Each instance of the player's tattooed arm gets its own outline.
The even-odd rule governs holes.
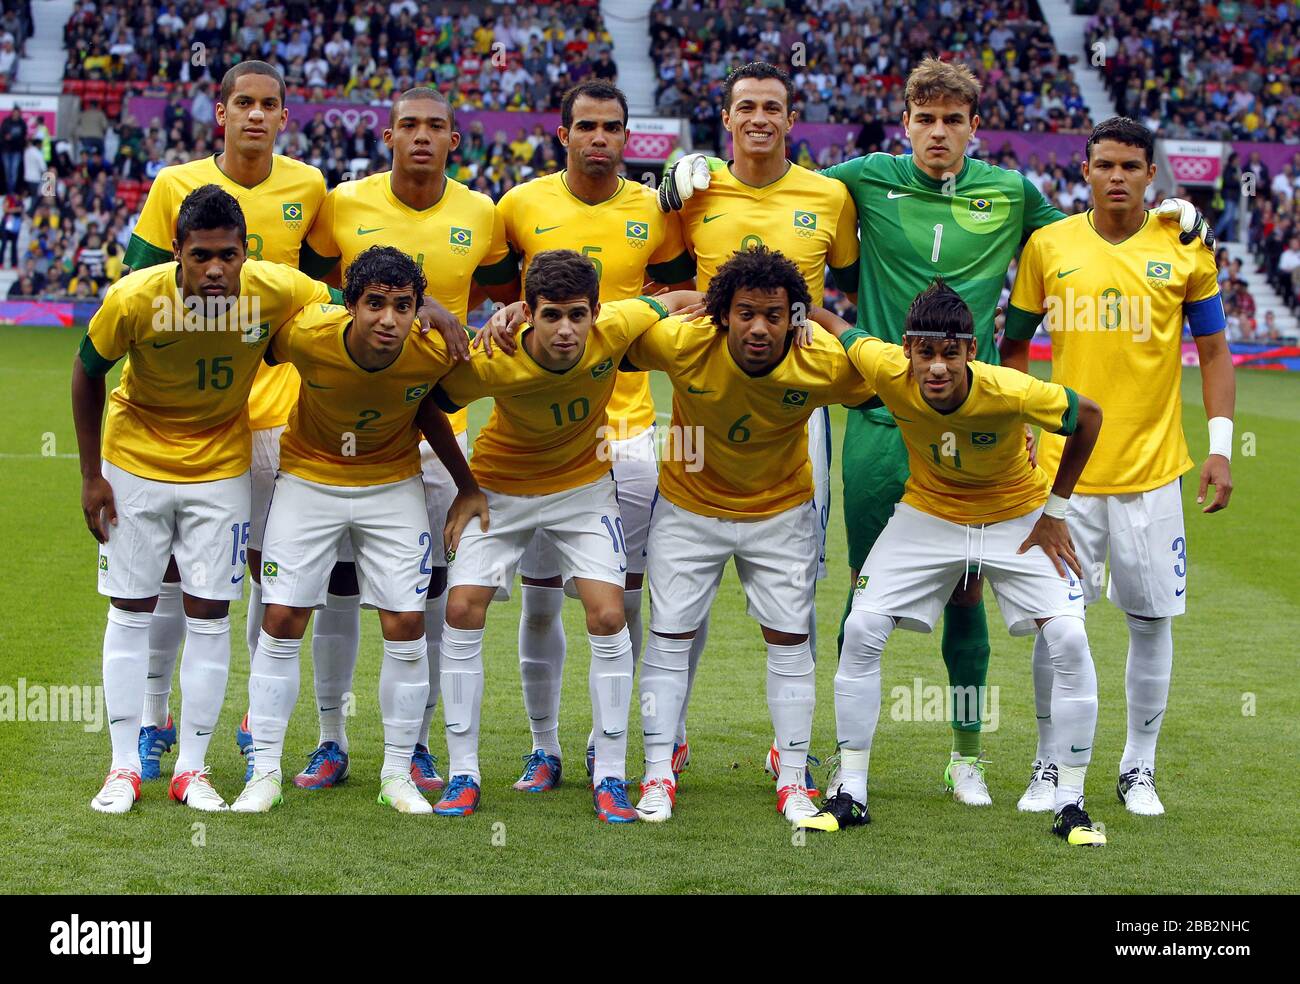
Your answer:
[[[462,532],[469,520],[477,516],[484,531],[488,529],[488,506],[486,498],[476,481],[460,448],[447,418],[430,394],[423,399],[416,415],[416,424],[456,484],[457,494],[449,510],[443,533],[445,551],[455,552]]]
[[[1083,574],[1064,516],[1064,502],[1071,496],[1093,450],[1101,427],[1102,415],[1101,408],[1086,396],[1078,395],[1077,423],[1066,440],[1048,504],[1017,552],[1023,554],[1036,545],[1043,549],[1061,576],[1066,577],[1066,567],[1080,578]],[[1061,508],[1061,515],[1049,515],[1054,502]]]
[[[91,376],[87,372],[80,355],[74,358],[72,382],[72,405],[82,478],[81,498],[84,518],[88,529],[98,542],[107,543],[109,536],[109,526],[118,524],[113,490],[101,471],[101,427],[106,397],[106,384],[103,376]]]
[[[1227,508],[1233,489],[1230,460],[1231,448],[1231,429],[1235,408],[1235,377],[1232,359],[1225,332],[1219,332],[1194,336],[1202,377],[1203,400],[1211,431],[1211,449],[1201,469],[1197,502],[1204,504],[1209,486],[1214,486],[1214,497],[1202,512],[1211,513]],[[1220,437],[1219,430],[1227,433]]]
[[[449,354],[453,360],[465,360],[469,358],[469,335],[459,319],[440,303],[431,294],[425,294],[424,299],[417,313],[420,334],[427,334],[432,330],[437,330],[448,347]]]

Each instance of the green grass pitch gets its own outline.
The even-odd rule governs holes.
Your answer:
[[[1159,775],[1168,815],[1155,819],[1130,818],[1115,798],[1114,784],[1125,732],[1123,615],[1104,602],[1089,612],[1088,626],[1101,687],[1100,721],[1087,789],[1092,817],[1106,824],[1110,845],[1102,851],[1072,850],[1048,834],[1049,817],[1015,812],[1035,743],[1028,639],[1010,640],[995,610],[990,612],[998,726],[985,737],[994,807],[980,811],[954,805],[940,787],[951,735],[945,721],[912,720],[890,691],[946,684],[937,638],[896,632],[884,656],[884,705],[872,761],[871,827],[846,834],[799,841],[774,810],[774,786],[761,770],[771,731],[764,700],[764,650],[732,572],[723,581],[691,710],[692,766],[682,781],[677,815],[669,824],[610,828],[595,822],[581,759],[589,723],[586,646],[578,603],[565,605],[569,649],[561,727],[568,779],[557,793],[534,797],[510,790],[529,745],[516,659],[517,600],[493,606],[488,623],[482,753],[484,792],[480,813],[465,821],[401,816],[375,803],[382,746],[376,691],[381,649],[376,617],[365,614],[351,730],[352,778],[338,789],[308,794],[287,786],[284,806],[265,816],[201,815],[167,802],[165,781],[145,784],[142,803],[125,817],[102,817],[88,808],[109,763],[108,729],[89,734],[79,722],[0,721],[0,892],[393,892],[775,892],[1088,893],[1295,892],[1300,888],[1292,822],[1300,692],[1295,683],[1300,606],[1295,545],[1300,537],[1300,380],[1284,373],[1241,372],[1239,385],[1234,502],[1227,512],[1206,518],[1195,505],[1195,471],[1185,484],[1190,566],[1189,614],[1175,623],[1176,656],[1170,708],[1162,734]],[[97,686],[106,601],[95,593],[95,550],[79,513],[79,480],[69,402],[69,372],[80,330],[0,328],[0,378],[9,424],[0,430],[0,540],[7,554],[0,590],[0,685]],[[833,748],[834,639],[847,583],[837,460],[827,580],[819,592],[820,659],[814,753]],[[216,787],[230,800],[241,789],[242,767],[232,734],[245,705],[248,668],[242,603],[234,605],[232,666],[225,708],[210,755]],[[287,740],[286,769],[298,769],[317,739],[309,659],[305,659],[301,695]],[[1185,424],[1195,459],[1207,446],[1198,373],[1185,372]],[[639,724],[633,721],[628,761],[634,775],[640,760]],[[660,409],[669,407],[666,382],[654,384]],[[445,761],[445,745],[435,722],[434,751]],[[487,416],[481,404],[472,416],[475,429]],[[838,444],[844,412],[833,413]]]

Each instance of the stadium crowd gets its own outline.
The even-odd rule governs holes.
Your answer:
[[[1294,141],[1300,136],[1300,94],[1295,83],[1300,74],[1300,12],[1294,3],[1204,3],[1197,0],[1154,0],[1144,4],[1102,0],[1086,31],[1089,58],[1095,50],[1105,55],[1101,70],[1119,112],[1136,118],[1162,136],[1233,140]]]
[[[960,60],[973,68],[984,86],[980,112],[984,128],[1041,132],[1085,132],[1091,125],[1067,58],[1057,50],[1046,24],[1029,18],[1027,4],[1018,0],[914,0],[905,4],[877,0],[796,0],[786,3],[727,0],[660,0],[651,18],[651,54],[659,77],[654,101],[662,114],[690,117],[696,145],[717,146],[721,88],[728,71],[754,59],[789,65],[800,97],[795,107],[804,121],[854,124],[862,119],[897,120],[902,112],[902,86],[910,64],[937,50],[945,60]],[[866,125],[850,155],[884,149],[883,125]]]

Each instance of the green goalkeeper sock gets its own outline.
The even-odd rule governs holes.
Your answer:
[[[839,632],[837,638],[837,658],[842,652],[845,635],[845,631],[844,627],[848,617],[851,614],[856,585],[855,581],[855,587],[851,588],[846,599],[839,627]]]
[[[963,757],[978,756],[982,749],[980,712],[986,683],[990,652],[985,609],[982,603],[971,607],[961,607],[951,604],[945,606],[941,649],[947,669],[953,701],[953,752]]]

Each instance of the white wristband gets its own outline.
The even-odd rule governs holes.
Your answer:
[[[1062,520],[1066,518],[1069,500],[1049,492],[1047,501],[1043,509],[1043,514],[1055,519]]]
[[[1232,418],[1220,417],[1209,418],[1208,424],[1209,438],[1209,453],[1213,455],[1220,455],[1230,460],[1232,455],[1233,431],[1234,424]]]

